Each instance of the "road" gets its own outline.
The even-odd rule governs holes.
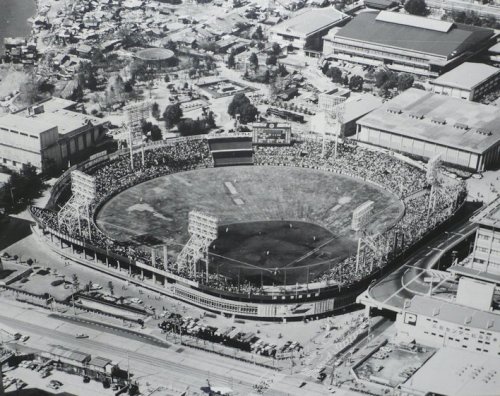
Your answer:
[[[99,328],[81,327],[79,323],[63,321],[40,308],[29,308],[21,303],[2,298],[0,302],[2,309],[0,316],[0,327],[10,332],[18,332],[31,337],[28,341],[19,345],[41,350],[48,350],[57,345],[85,352],[95,356],[101,356],[116,361],[123,370],[129,367],[132,374],[144,386],[146,383],[165,386],[174,391],[181,392],[189,386],[191,392],[202,393],[201,389],[207,387],[207,379],[212,386],[229,387],[233,389],[236,395],[247,395],[254,392],[253,386],[264,378],[272,381],[270,388],[266,391],[266,395],[303,394],[303,390],[297,386],[295,376],[213,354],[174,345],[168,349],[145,343],[139,339],[134,339],[126,335],[110,333]],[[327,389],[322,385],[308,382],[308,395],[323,395]],[[90,338],[82,339],[74,338],[76,333],[86,333]]]
[[[423,282],[423,278],[428,275],[424,269],[429,269],[438,262],[441,255],[467,236],[474,232],[478,226],[468,221],[472,211],[466,215],[462,215],[449,225],[445,232],[438,235],[427,244],[416,251],[409,257],[403,265],[393,272],[383,278],[368,290],[368,294],[364,293],[362,300],[370,305],[377,305],[397,311],[402,310],[405,299],[410,299],[417,294],[426,294],[429,290],[429,285]]]

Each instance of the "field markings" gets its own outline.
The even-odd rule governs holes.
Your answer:
[[[237,195],[238,193],[238,192],[232,183],[233,182],[227,182],[227,181],[223,183],[232,195]]]

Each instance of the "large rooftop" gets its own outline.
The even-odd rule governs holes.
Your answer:
[[[467,62],[460,65],[432,81],[431,84],[438,85],[442,85],[455,88],[470,90],[485,81],[500,73],[500,69],[486,64]]]
[[[21,132],[35,135],[39,135],[42,133],[55,127],[56,125],[46,122],[42,120],[36,120],[19,115],[15,114],[8,114],[0,117],[0,132],[4,128]]]
[[[410,16],[403,14],[383,11],[381,19],[378,12],[364,12],[359,14],[344,27],[337,32],[335,36],[358,41],[371,43],[384,46],[409,50],[441,57],[452,58],[469,49],[476,49],[479,44],[493,35],[494,30],[465,25],[448,23],[423,17]]]
[[[460,325],[466,328],[472,328],[481,329],[490,332],[500,332],[500,315],[490,312],[476,309],[451,302],[442,300],[428,296],[417,296],[411,300],[410,304],[405,310],[414,314],[433,318],[439,320]]]
[[[59,135],[65,135],[74,131],[90,123],[93,125],[100,125],[104,123],[103,120],[92,116],[64,109],[60,109],[50,112],[45,112],[33,116],[29,119],[35,119],[50,125],[57,126]]]
[[[313,8],[306,11],[289,19],[284,21],[272,28],[273,31],[283,34],[290,34],[308,37],[318,31],[331,27],[340,22],[350,17],[332,7],[327,8]]]
[[[473,352],[456,348],[445,347],[438,351],[401,386],[402,390],[411,389],[415,391],[421,391],[417,394],[432,394],[462,396],[478,395],[487,396],[492,396],[497,395],[500,388],[500,379],[498,375],[500,371],[500,359],[496,356],[484,353]]]
[[[358,124],[392,133],[465,151],[482,154],[500,140],[500,114],[496,107],[436,94],[413,88],[410,88],[359,120]]]

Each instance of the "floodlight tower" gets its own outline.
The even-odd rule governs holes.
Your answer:
[[[355,209],[353,212],[351,226],[352,230],[356,231],[358,235],[358,243],[356,259],[356,274],[359,270],[359,263],[361,250],[361,246],[363,241],[363,235],[365,232],[373,213],[374,201],[366,201]]]
[[[338,144],[338,139],[341,132],[342,124],[344,119],[345,103],[345,98],[340,96],[333,96],[326,94],[320,94],[318,100],[319,98],[318,109],[324,113],[326,118],[327,124],[334,127],[335,135],[335,141],[334,158],[338,157],[337,156]],[[322,158],[324,158],[326,149],[326,130],[324,130],[323,133],[322,154]]]
[[[147,101],[142,102],[130,105],[127,109],[127,124],[130,152],[131,168],[134,169],[133,152],[133,148],[134,144],[140,144],[142,156],[142,164],[144,167],[144,142],[142,130],[142,125],[143,121],[147,118],[148,114],[149,107]]]
[[[429,197],[427,218],[429,218],[431,211],[435,209],[437,191],[436,191],[439,186],[438,172],[441,161],[441,155],[439,154],[429,160],[427,165],[427,169],[426,176],[427,183],[431,185],[431,191]]]

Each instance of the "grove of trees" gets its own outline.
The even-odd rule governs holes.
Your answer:
[[[244,124],[255,121],[258,113],[258,109],[252,104],[248,98],[244,93],[239,93],[234,95],[233,99],[230,103],[228,107],[228,114],[235,118],[239,115],[240,122]]]

